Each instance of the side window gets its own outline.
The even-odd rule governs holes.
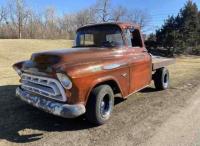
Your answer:
[[[135,29],[134,28],[131,32],[131,34],[132,38],[131,36],[132,47],[142,47],[143,46],[142,43],[140,32],[139,30]]]
[[[131,33],[129,29],[127,29],[124,31],[124,35],[128,45],[128,47],[132,47],[132,43],[131,38],[132,38]]]
[[[115,33],[117,34],[107,34],[106,37],[106,41],[111,42],[109,43],[113,43],[114,46],[122,46],[123,44],[123,42],[122,37],[120,33]]]

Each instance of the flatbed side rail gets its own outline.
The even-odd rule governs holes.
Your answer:
[[[173,58],[168,58],[157,56],[152,56],[152,70],[155,71],[157,69],[170,65],[175,63],[177,61]]]

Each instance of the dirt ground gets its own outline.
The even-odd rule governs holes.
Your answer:
[[[188,104],[178,112],[172,115],[157,129],[156,134],[153,135],[150,139],[146,140],[147,141],[141,145],[144,146],[199,146],[200,144],[200,129],[199,131],[200,123],[200,95],[200,88],[189,98],[191,99],[187,100]]]
[[[161,127],[167,123],[168,119],[181,112],[187,108],[191,101],[194,93],[200,88],[200,57],[196,57],[192,56],[188,57],[181,57],[177,59],[177,63],[169,67],[171,78],[170,88],[165,91],[156,91],[153,86],[153,85],[137,93],[132,95],[126,100],[115,99],[115,107],[111,119],[107,124],[97,127],[95,127],[85,120],[84,116],[76,119],[65,119],[53,116],[30,106],[19,100],[15,95],[15,90],[18,84],[18,78],[13,70],[12,71],[11,65],[18,60],[28,59],[31,53],[39,50],[57,48],[69,47],[71,43],[62,40],[58,41],[25,40],[18,41],[14,40],[0,40],[0,111],[0,145],[45,145],[49,146],[60,145],[87,145],[91,146],[96,145],[121,145],[141,145],[146,143],[158,134]],[[28,49],[25,51],[21,48]]]

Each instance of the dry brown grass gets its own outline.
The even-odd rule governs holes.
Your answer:
[[[170,71],[171,81],[171,85],[177,85],[182,83],[182,81],[187,80],[193,79],[193,78],[197,77],[197,81],[199,76],[200,78],[200,57],[196,57],[192,56],[190,57],[183,57],[175,59],[177,60],[176,64],[172,65],[168,67]]]
[[[5,85],[12,84],[17,84],[18,82],[18,77],[15,72],[12,68],[12,65],[17,62],[22,60],[26,60],[29,59],[32,53],[35,52],[47,50],[50,50],[58,48],[68,48],[72,46],[73,41],[69,40],[24,40],[14,40],[8,39],[10,40],[0,40],[0,82],[0,86]]]

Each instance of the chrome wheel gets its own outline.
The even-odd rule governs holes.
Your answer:
[[[101,102],[100,107],[100,112],[102,117],[106,117],[106,116],[110,115],[111,109],[111,105],[112,105],[109,95],[108,94],[104,96]]]
[[[168,86],[169,81],[168,83],[169,79],[169,78],[168,74],[165,74],[164,77],[163,82],[164,88],[165,86],[167,89]]]

